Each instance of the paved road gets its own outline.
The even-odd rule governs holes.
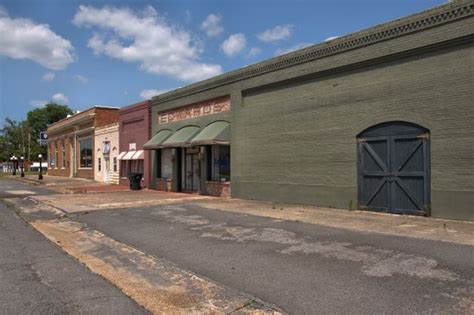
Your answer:
[[[90,313],[99,314],[139,314],[146,313],[141,307],[127,297],[118,289],[100,277],[90,272],[81,264],[69,256],[38,233],[29,227],[9,208],[0,200],[0,314],[61,314]],[[9,196],[24,196],[32,193],[39,194],[50,193],[44,189],[12,181],[0,180],[0,190],[2,197]]]
[[[0,179],[0,199],[5,198],[9,198],[22,197],[41,194],[42,195],[53,194],[56,193],[52,191],[40,186],[36,186],[17,181],[14,180]]]
[[[344,313],[474,313],[474,247],[401,237],[355,232],[321,226],[232,213],[202,208],[192,204],[180,204],[116,210],[98,211],[70,216],[118,240],[148,253],[168,260],[182,267],[238,290],[246,292],[277,305],[292,314]]]

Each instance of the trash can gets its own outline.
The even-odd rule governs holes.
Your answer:
[[[141,188],[140,183],[141,185],[141,181],[143,174],[139,173],[129,173],[130,189],[133,190],[140,190]]]

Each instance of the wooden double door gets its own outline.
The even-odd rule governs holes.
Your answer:
[[[404,213],[429,215],[430,209],[430,171],[429,148],[429,131],[421,126],[403,122],[392,122],[371,127],[358,136],[358,184],[359,208],[396,213]]]

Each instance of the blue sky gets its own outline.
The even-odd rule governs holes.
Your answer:
[[[40,106],[46,101],[51,100],[68,105],[75,110],[83,110],[95,104],[120,107],[135,103],[154,94],[179,87],[308,45],[321,42],[333,36],[340,36],[441,4],[446,1],[434,0],[293,0],[227,0],[199,1],[195,0],[159,1],[124,1],[120,0],[96,1],[53,0],[0,0],[0,125],[6,117],[24,119],[28,111]]]

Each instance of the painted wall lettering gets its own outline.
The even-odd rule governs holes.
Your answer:
[[[174,122],[181,120],[193,118],[206,115],[229,111],[230,109],[230,100],[228,96],[192,104],[168,111],[158,112],[158,124],[164,124]]]

